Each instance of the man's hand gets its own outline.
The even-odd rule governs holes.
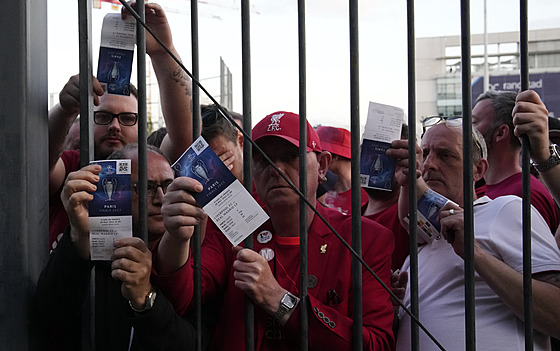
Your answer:
[[[79,80],[79,75],[73,75],[68,81],[62,90],[59,95],[60,108],[68,114],[77,116],[80,112],[80,103]],[[102,87],[98,80],[93,76],[93,93],[94,105],[99,106],[99,96],[104,94]]]
[[[219,155],[218,156],[220,159],[230,171],[233,169],[233,162],[235,161],[235,157],[234,153],[230,150],[226,150],[226,151],[222,153]],[[222,149],[225,149],[225,146],[223,146]]]
[[[549,145],[548,122],[548,111],[537,93],[531,90],[527,90],[517,94],[516,103],[512,113],[514,127],[515,125],[514,134],[518,137],[525,135],[529,138],[531,158],[537,163],[541,163],[547,160],[550,156]]]
[[[88,204],[93,198],[92,194],[97,188],[96,184],[99,180],[98,174],[101,169],[101,165],[88,165],[79,170],[69,174],[61,194],[61,199],[68,216],[71,227],[70,237],[80,256],[85,259],[89,259],[89,219]]]
[[[397,269],[396,271],[392,271],[391,276],[391,289],[398,299],[402,302],[405,296],[406,288],[408,281],[408,271],[401,271]],[[398,331],[399,318],[398,317],[400,306],[400,304],[390,295],[391,304],[392,302],[394,312],[393,329],[395,332]]]
[[[447,241],[451,244],[456,254],[464,259],[464,210],[452,202],[450,202],[441,209],[439,214],[442,234]],[[475,249],[479,248],[478,244],[474,238],[474,245]]]
[[[125,238],[115,241],[111,267],[111,275],[114,279],[122,281],[121,292],[124,298],[131,301],[132,305],[139,310],[144,307],[146,297],[152,289],[150,278],[152,263],[152,255],[144,242],[140,238],[134,237],[129,238]]]
[[[386,151],[387,156],[394,157],[397,159],[397,167],[395,173],[395,179],[400,186],[407,187],[408,185],[408,179],[410,172],[408,165],[409,160],[408,157],[408,140],[396,140],[391,143],[391,148]],[[416,143],[416,178],[420,178],[422,174],[421,170],[422,158],[422,151]]]
[[[281,287],[271,272],[269,264],[261,255],[254,251],[237,246],[232,248],[233,253],[236,254],[236,259],[233,264],[234,272],[233,276],[235,280],[234,285],[252,299],[255,303],[272,316],[278,309],[282,298],[287,290]]]
[[[173,48],[172,36],[168,21],[164,11],[163,10],[160,5],[153,3],[149,3],[145,2],[145,21],[148,26],[161,41],[169,48]],[[163,47],[158,43],[150,33],[146,31],[146,53],[151,57],[154,55],[158,55],[162,54],[167,55],[167,53]],[[121,11],[121,15],[124,20],[131,15],[127,9],[123,6]],[[136,9],[136,4],[135,0],[128,3],[132,8]]]
[[[161,211],[165,227],[172,238],[178,241],[189,241],[194,231],[194,226],[199,224],[200,220],[207,217],[203,210],[198,204],[191,193],[196,192],[201,192],[203,189],[202,185],[194,179],[187,177],[177,177],[168,187],[165,196],[163,197]]]

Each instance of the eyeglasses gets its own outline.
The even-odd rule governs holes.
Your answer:
[[[434,126],[438,124],[445,123],[449,127],[458,127],[462,125],[462,117],[458,116],[433,116],[425,118],[422,122],[422,125],[424,129]]]
[[[114,114],[109,112],[103,111],[94,111],[94,122],[99,125],[108,125],[112,122],[115,117],[121,125],[126,126],[134,126],[137,122],[138,117],[137,113],[126,112],[124,113]]]
[[[166,193],[168,186],[173,182],[171,181],[167,181],[161,184],[159,184],[153,181],[148,181],[147,190],[147,196],[150,197],[156,197],[158,188],[161,188],[164,195]],[[134,192],[138,195],[139,193],[138,184],[133,182],[132,186]]]
[[[423,131],[423,135],[428,128],[442,123],[445,123],[447,127],[453,128],[462,126],[462,116],[432,116],[426,118],[422,121]],[[474,142],[480,153],[481,158],[486,158],[485,151],[482,146],[480,139],[477,134],[473,129],[472,137]]]

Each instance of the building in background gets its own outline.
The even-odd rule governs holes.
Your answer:
[[[417,117],[421,120],[425,117],[435,115],[461,115],[461,57],[460,36],[418,38],[416,44]],[[560,117],[560,29],[553,29],[529,31],[529,87],[539,93],[552,116]],[[520,89],[519,32],[488,33],[487,49],[490,89],[516,91]],[[484,38],[483,33],[471,36],[471,64],[473,105],[477,97],[483,92],[484,70]]]

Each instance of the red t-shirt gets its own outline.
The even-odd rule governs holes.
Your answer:
[[[557,206],[552,197],[546,188],[538,179],[531,175],[531,203],[539,212],[547,223],[550,228],[552,233],[555,233],[560,221],[559,214]],[[496,184],[490,185],[486,183],[486,190],[485,195],[493,199],[500,196],[509,195],[514,195],[522,197],[522,172],[515,174]]]
[[[49,250],[56,248],[57,244],[69,223],[68,218],[62,203],[61,197],[62,185],[55,194],[50,196],[49,203]],[[72,150],[68,151],[63,151],[61,158],[65,167],[65,180],[69,173],[78,170],[80,165],[80,151],[76,150]]]

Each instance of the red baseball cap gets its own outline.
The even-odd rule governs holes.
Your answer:
[[[299,147],[299,115],[290,112],[281,111],[275,112],[265,117],[253,127],[252,134],[253,140],[256,142],[265,137],[269,137],[273,136],[282,138],[290,142],[297,147]],[[307,152],[311,151],[322,152],[320,139],[316,132],[307,121]]]
[[[323,149],[324,150],[336,155],[338,155],[350,159],[351,157],[351,132],[343,128],[338,128],[326,126],[322,126],[317,129],[317,134],[319,135]]]

